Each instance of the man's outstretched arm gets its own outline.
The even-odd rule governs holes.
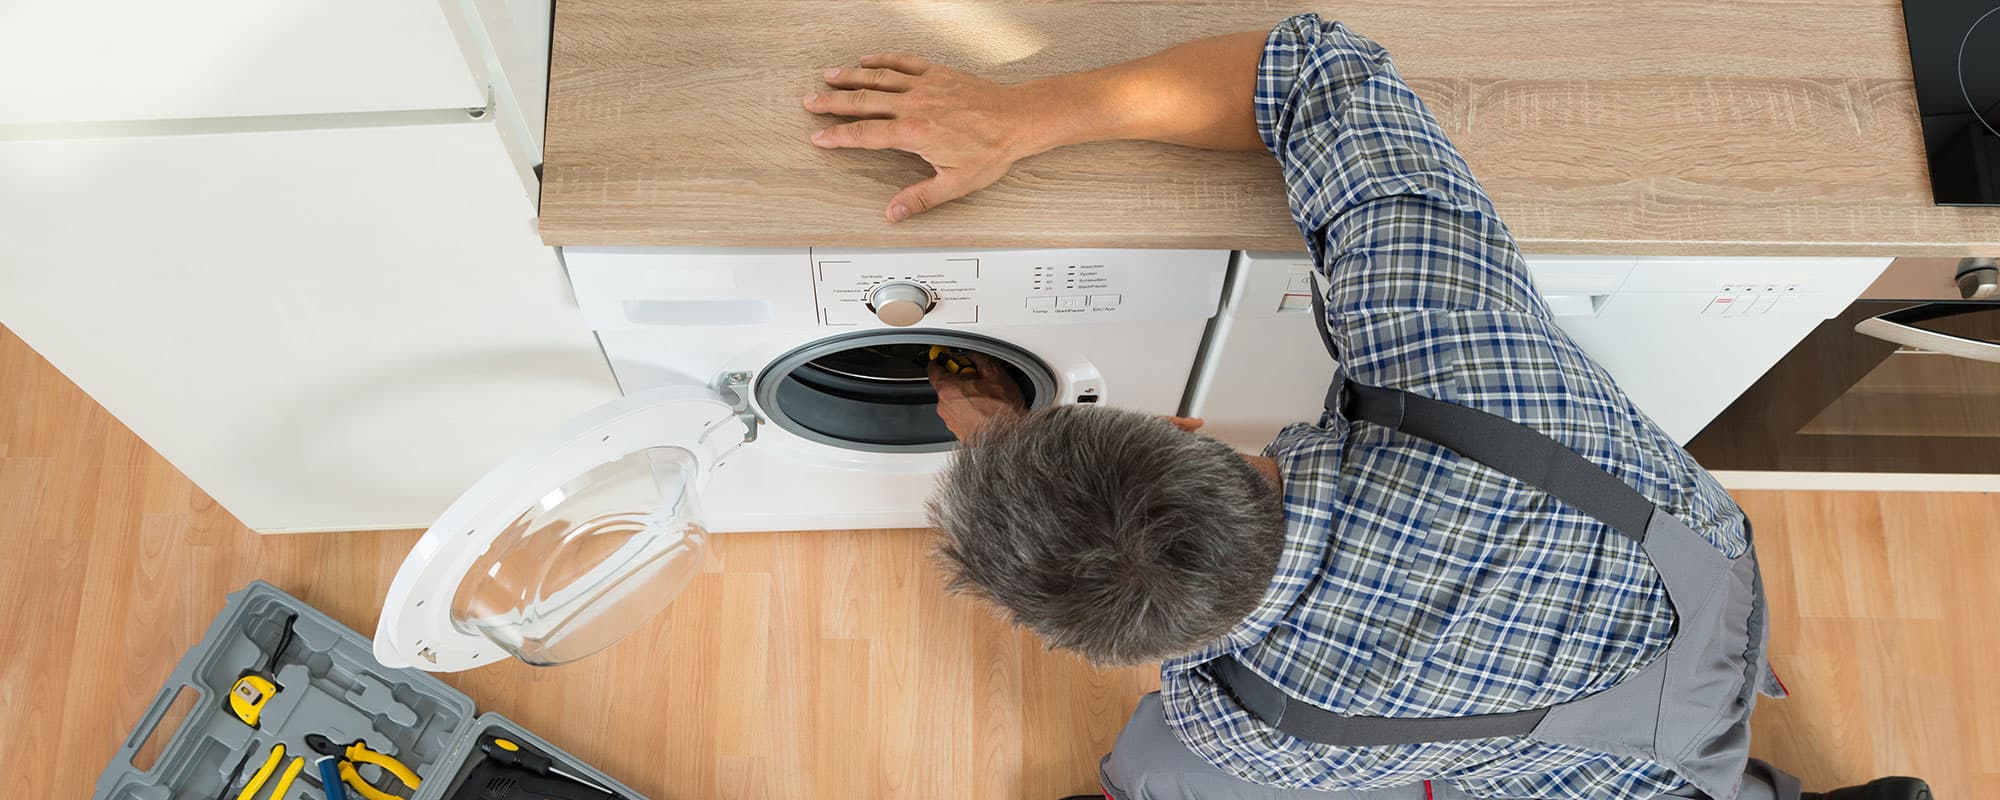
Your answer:
[[[862,59],[862,68],[829,70],[826,79],[836,90],[809,95],[804,103],[811,112],[861,118],[819,131],[812,138],[817,146],[906,150],[928,159],[938,175],[901,190],[890,202],[886,215],[894,222],[992,184],[1021,158],[1064,145],[1111,139],[1139,139],[1218,149],[1267,149],[1276,156],[1286,180],[1292,214],[1328,283],[1329,322],[1351,366],[1362,367],[1376,351],[1394,351],[1399,343],[1346,335],[1361,319],[1405,312],[1478,309],[1548,316],[1510,234],[1440,126],[1375,42],[1310,14],[1284,20],[1268,33],[1231,34],[1187,43],[1151,56],[1094,71],[1012,85],[999,84],[905,54],[879,54]]]
[[[1143,58],[1083,73],[1006,86],[904,53],[875,54],[861,59],[859,68],[827,69],[824,80],[835,89],[806,96],[805,108],[816,113],[861,118],[816,132],[811,140],[819,146],[906,150],[927,159],[938,175],[904,189],[891,200],[885,215],[895,222],[996,182],[1016,160],[1058,147],[1093,141],[1129,139],[1157,141],[1211,149],[1252,150],[1264,148],[1257,129],[1254,96],[1266,32],[1246,32],[1193,41]]]

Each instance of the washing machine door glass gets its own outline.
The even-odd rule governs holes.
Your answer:
[[[699,495],[728,454],[755,436],[754,421],[746,422],[733,405],[702,389],[671,389],[633,395],[594,410],[516,454],[479,481],[426,532],[393,581],[374,645],[383,664],[451,672],[511,657],[536,665],[558,665],[595,653],[652,622],[701,570],[707,549]]]
[[[521,512],[477,558],[451,601],[451,622],[459,631],[483,636],[521,660],[540,666],[572,661],[602,649],[654,618],[688,583],[703,564],[706,544],[696,487],[701,467],[694,453],[681,447],[659,446],[636,452],[595,467],[554,489]]]

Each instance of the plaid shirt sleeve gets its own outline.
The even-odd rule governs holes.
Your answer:
[[[1447,310],[1506,310],[1550,317],[1512,238],[1467,166],[1413,90],[1403,81],[1380,46],[1337,23],[1323,23],[1314,15],[1304,15],[1283,21],[1270,35],[1259,69],[1256,105],[1259,133],[1282,166],[1293,216],[1329,284],[1329,316],[1337,320],[1347,314]]]

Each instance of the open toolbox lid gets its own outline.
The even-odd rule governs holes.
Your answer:
[[[437,671],[464,670],[512,657],[537,665],[563,664],[596,652],[650,621],[684,589],[702,566],[706,551],[700,492],[727,455],[756,437],[756,418],[747,411],[747,375],[724,375],[721,391],[673,386],[634,394],[598,407],[519,451],[479,480],[421,537],[395,577],[384,605],[374,644],[375,657],[385,665]]]
[[[479,796],[452,792],[480,758],[474,756],[483,737],[498,734],[551,758],[560,769],[627,799],[641,795],[497,713],[478,716],[472,699],[423,670],[386,668],[372,658],[368,639],[272,585],[259,581],[233,594],[199,641],[184,656],[100,776],[92,796],[101,800],[172,800],[234,797],[275,747],[283,744],[282,766],[299,756],[307,763],[283,794],[274,796],[281,768],[259,787],[255,800],[321,800],[327,796],[311,763],[319,756],[306,743],[312,733],[343,743],[359,740],[404,764],[421,778],[414,791],[372,764],[355,764],[359,778],[383,796],[424,800]],[[260,667],[279,643],[289,618],[294,634],[275,662],[276,691],[263,703],[255,727],[234,716],[225,697],[243,671]],[[173,731],[154,731],[178,696],[186,691],[195,695],[188,714]],[[140,769],[132,760],[150,738],[169,737],[148,769]],[[350,786],[349,797],[365,796]],[[245,767],[231,779],[239,761]]]

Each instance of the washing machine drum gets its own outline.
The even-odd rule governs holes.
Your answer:
[[[1023,349],[990,337],[951,331],[876,331],[833,337],[795,349],[776,359],[758,375],[756,390],[759,405],[773,423],[808,440],[847,449],[871,452],[938,452],[950,449],[956,440],[936,412],[937,396],[926,375],[934,349],[941,348],[958,357],[981,352],[1002,364],[1032,409],[1055,402],[1056,381],[1047,365]]]

